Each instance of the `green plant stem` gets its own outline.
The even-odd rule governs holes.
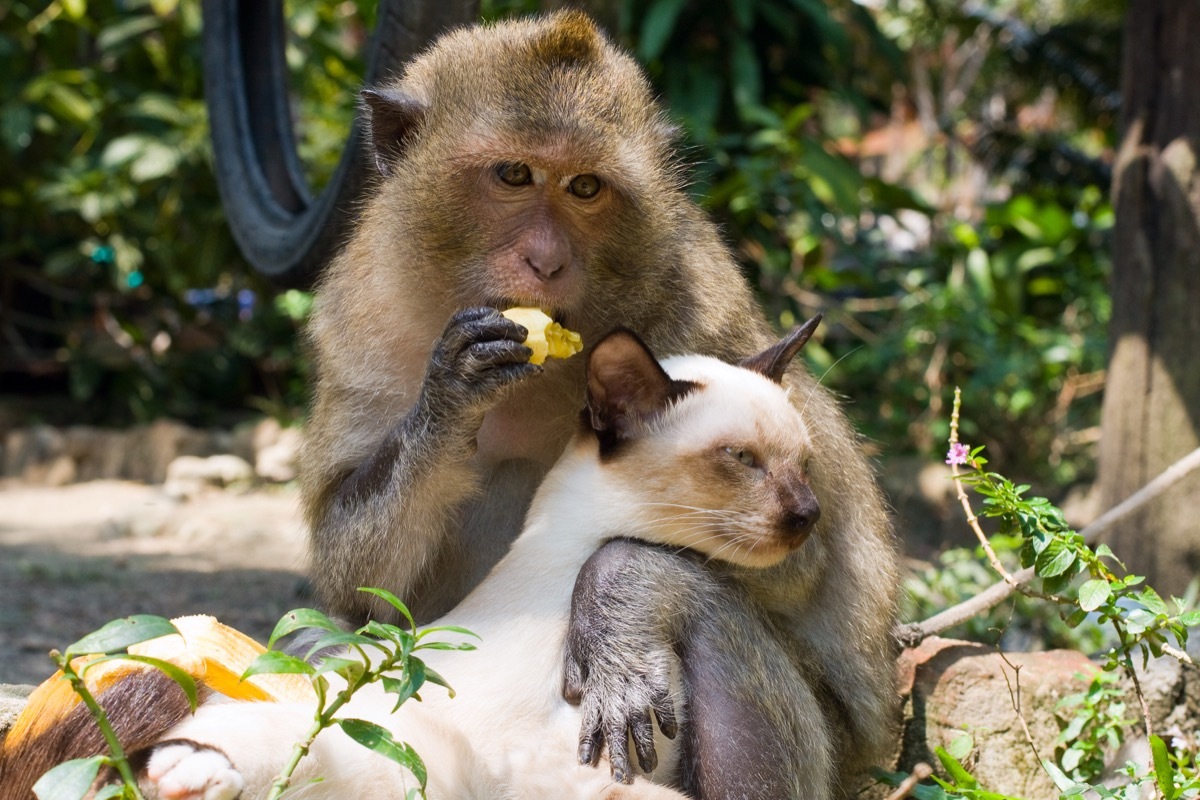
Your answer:
[[[273,782],[268,800],[279,800],[289,787],[292,775],[300,762],[307,754],[316,738],[322,730],[331,726],[333,717],[349,700],[354,691],[361,687],[361,682],[349,685],[336,695],[328,707],[319,712],[313,724],[302,741],[296,743],[289,759]]]
[[[104,711],[88,689],[84,680],[72,667],[69,659],[56,650],[52,650],[50,655],[62,671],[76,693],[87,707],[95,720],[109,748],[111,765],[116,768],[125,784],[126,791],[132,794],[134,800],[144,800],[137,783],[136,778],[122,746]]]

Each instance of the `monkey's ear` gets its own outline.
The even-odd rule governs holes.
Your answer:
[[[405,148],[413,133],[425,117],[427,110],[426,104],[399,90],[386,88],[362,90],[359,97],[368,113],[368,124],[371,147],[377,168],[384,176],[391,175],[394,163],[403,155]]]
[[[637,335],[626,329],[618,328],[604,337],[593,347],[587,361],[587,418],[600,439],[602,452],[610,449],[619,442],[633,437],[643,424],[665,408],[672,401],[696,387],[693,382],[673,380],[661,367],[653,354]]]
[[[739,366],[762,374],[779,384],[791,361],[809,339],[823,318],[821,314],[817,315],[789,333],[779,342],[764,351],[741,361]]]

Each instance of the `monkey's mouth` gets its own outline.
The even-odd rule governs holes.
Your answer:
[[[508,296],[510,297],[495,297],[484,299],[483,304],[502,311],[515,307],[537,307],[553,320],[569,330],[571,327],[569,314],[548,304],[541,298],[528,297],[520,298]]]

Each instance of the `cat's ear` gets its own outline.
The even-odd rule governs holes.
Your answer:
[[[817,315],[789,333],[779,342],[758,354],[742,360],[739,366],[759,373],[779,383],[795,355],[799,352],[815,331],[822,319],[822,314]]]
[[[697,385],[691,382],[674,380],[662,369],[654,355],[635,333],[619,327],[607,335],[593,346],[587,361],[587,421],[600,438],[603,447],[631,438],[644,423],[660,412],[671,402]]]

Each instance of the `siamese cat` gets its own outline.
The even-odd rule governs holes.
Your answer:
[[[634,798],[682,800],[686,796],[668,786],[677,776],[680,749],[661,730],[674,736],[677,720],[660,717],[654,743],[658,767],[628,784],[614,783],[608,772],[578,762],[580,711],[562,698],[564,641],[574,582],[582,565],[604,540],[632,537],[753,568],[772,566],[803,544],[820,513],[805,472],[810,445],[806,427],[779,380],[819,322],[818,316],[771,348],[737,366],[693,354],[659,362],[634,333],[618,329],[594,345],[587,360],[587,402],[575,437],[536,493],[520,536],[485,580],[438,624],[458,625],[479,634],[476,653],[430,651],[422,657],[455,687],[454,700],[435,690],[391,713],[394,700],[374,683],[357,693],[341,714],[382,724],[421,755],[428,767],[427,797],[433,800],[520,798]],[[226,800],[264,797],[291,749],[312,724],[314,708],[305,704],[208,701],[154,745],[142,775],[147,796],[177,800]],[[374,754],[334,728],[321,732],[294,776],[289,797],[401,799],[418,783],[406,769]],[[676,687],[676,714],[683,714],[685,687]]]

